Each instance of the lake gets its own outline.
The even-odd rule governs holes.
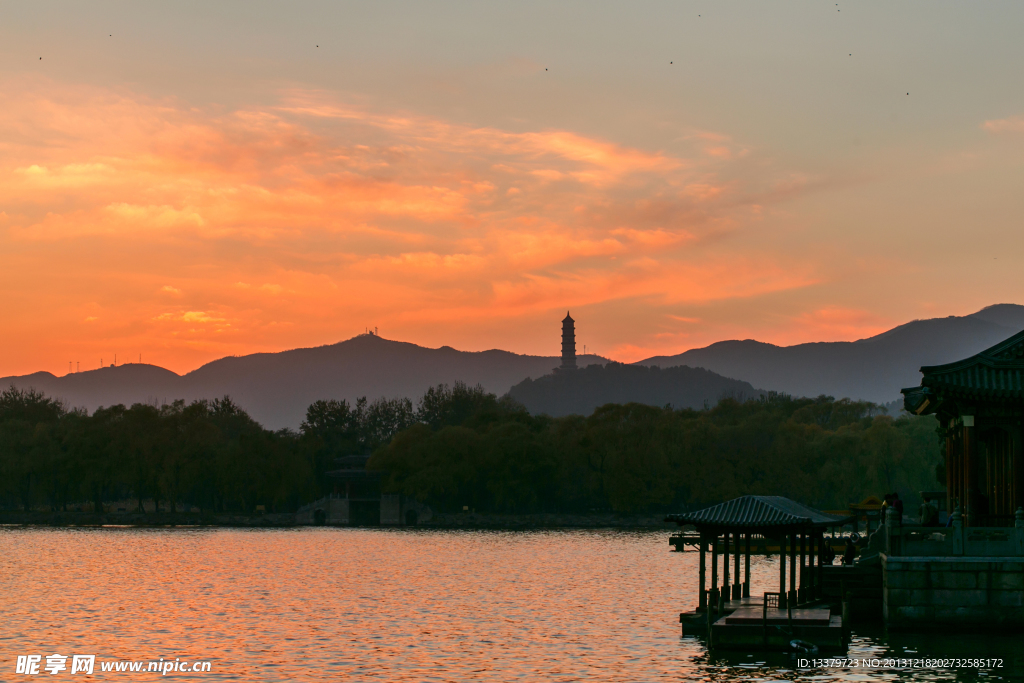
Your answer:
[[[842,680],[1021,680],[1024,660],[1021,636],[892,635],[854,630],[849,656],[868,657],[1003,659],[1002,668],[848,670],[801,668],[788,654],[738,653],[712,659],[699,638],[681,638],[677,613],[694,605],[697,553],[670,553],[668,533],[579,530],[512,532],[315,528],[271,530],[203,529],[57,529],[0,527],[0,681],[34,679],[15,673],[18,655],[60,655],[95,654],[95,678],[154,680],[158,673],[100,672],[102,661],[210,661],[209,673],[168,672],[166,678],[203,681],[485,681]],[[753,558],[753,592],[771,590],[778,571],[774,559]],[[71,672],[71,658],[66,670],[45,678],[87,679]]]

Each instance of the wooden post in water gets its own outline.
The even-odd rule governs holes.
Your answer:
[[[787,604],[787,618],[789,634],[792,636],[793,634],[792,611],[793,607],[793,601],[789,601]],[[795,536],[793,540],[795,541]]]
[[[711,642],[712,626],[715,620],[713,607],[711,606],[717,603],[715,596],[716,591],[712,588],[709,592],[708,600],[709,606],[705,613],[706,627],[706,632],[708,637],[709,647]]]
[[[750,597],[750,566],[751,544],[750,532],[748,531],[745,535],[745,565],[743,591],[743,597]]]
[[[707,545],[705,533],[701,530],[699,540],[699,598],[698,611],[703,611],[707,609],[706,580],[706,553]]]
[[[768,632],[767,609],[768,601],[766,595],[762,605],[762,645],[764,649],[767,649],[768,641]]]

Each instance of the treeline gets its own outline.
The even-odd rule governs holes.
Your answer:
[[[409,399],[318,401],[310,406],[299,432],[265,430],[227,397],[188,404],[114,406],[86,414],[36,392],[10,388],[0,393],[0,508],[64,510],[84,502],[99,510],[104,502],[125,501],[132,512],[145,500],[156,501],[160,509],[251,512],[260,504],[269,512],[290,511],[329,492],[336,458],[357,453],[373,453],[368,466],[381,472],[383,490],[412,496],[440,511],[460,511],[466,506],[481,512],[670,511],[707,504],[748,493],[786,496],[830,510],[870,495],[898,490],[904,498],[938,485],[935,479],[941,457],[934,419],[877,415],[878,405],[827,398],[801,399],[775,395],[742,403],[728,398],[709,410],[679,410],[635,404],[603,406],[588,416],[534,417],[513,400],[458,383],[430,388],[414,406]]]
[[[28,509],[44,505],[53,510],[67,510],[70,506],[90,502],[95,510],[102,510],[106,501],[153,500],[165,510],[176,511],[196,505],[205,510],[251,510],[257,504],[284,509],[311,495],[309,459],[299,435],[265,430],[228,398],[185,404],[181,401],[161,407],[141,404],[100,408],[90,415],[78,410],[67,410],[62,403],[33,391],[22,391],[12,387],[0,394],[0,505]]]
[[[479,410],[460,423],[412,425],[375,453],[368,466],[384,473],[385,490],[412,496],[442,511],[476,510],[514,513],[610,511],[627,512],[680,510],[712,504],[744,494],[781,495],[824,509],[840,509],[869,495],[897,491],[912,504],[918,491],[936,489],[941,454],[935,419],[906,416],[896,419],[882,414],[877,404],[824,397],[803,400],[773,394],[756,400],[723,399],[712,410],[680,410],[637,404],[605,405],[588,416],[553,418],[531,415],[511,402],[481,395]]]
[[[265,430],[228,397],[185,404],[182,400],[159,407],[145,404],[100,408],[90,415],[80,410],[69,410],[59,401],[32,390],[11,387],[0,393],[0,508],[32,509],[41,506],[60,511],[84,503],[98,511],[109,501],[123,501],[133,513],[146,501],[160,509],[174,511],[195,507],[212,512],[251,512],[260,504],[268,511],[290,511],[330,490],[324,475],[336,457],[372,451],[417,419],[408,399],[367,401],[318,401],[310,406],[300,432]]]

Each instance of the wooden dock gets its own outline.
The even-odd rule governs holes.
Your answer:
[[[708,623],[708,614],[704,611],[696,610],[680,613],[679,620],[682,626],[682,635],[706,634]],[[723,602],[722,610],[719,616],[730,615],[738,610],[750,608],[762,610],[763,596],[752,596]]]
[[[763,620],[761,610],[722,617],[713,624],[709,640],[714,648],[747,650],[754,649],[788,649],[792,640],[800,640],[812,644],[822,651],[844,650],[846,642],[841,615],[831,615],[828,608],[793,609],[791,622],[787,610],[768,610],[767,620]]]
[[[796,608],[789,612],[783,609],[770,609],[764,612],[758,607],[746,607],[738,610],[729,615],[721,618],[726,625],[739,624],[744,625],[755,624],[760,625],[766,620],[769,625],[788,625],[791,618],[794,625],[798,624],[810,626],[829,626],[831,617],[830,609],[826,607]]]
[[[758,596],[724,602],[722,611],[713,617],[710,634],[707,633],[708,614],[694,611],[679,614],[684,635],[710,635],[709,642],[714,647],[728,650],[735,649],[788,649],[792,640],[799,640],[814,644],[822,651],[841,650],[847,645],[841,616],[832,614],[828,604],[804,606],[791,610],[772,608],[764,610],[762,597]]]

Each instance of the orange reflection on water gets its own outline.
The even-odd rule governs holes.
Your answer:
[[[787,655],[764,664],[765,655],[740,653],[723,660],[709,659],[700,640],[679,637],[678,611],[693,608],[698,554],[669,552],[667,532],[566,531],[490,532],[310,528],[283,530],[0,529],[0,680],[12,680],[18,654],[96,654],[96,676],[132,680],[132,674],[100,673],[99,662],[107,660],[211,660],[210,674],[168,674],[180,680],[302,681],[345,680],[368,681],[603,681],[796,679],[847,680],[846,672],[793,671]],[[775,561],[753,558],[753,592],[773,589],[778,576]],[[882,653],[886,649],[870,639],[857,638],[852,651]],[[854,679],[891,677],[892,671],[857,672]],[[913,672],[912,680],[935,680],[929,672]],[[133,678],[152,681],[154,674],[142,673]]]
[[[680,645],[676,615],[687,598],[693,555],[670,554],[666,533],[564,532],[534,533],[418,532],[341,529],[262,531],[220,530],[45,530],[9,530],[1,534],[7,588],[0,600],[7,622],[1,670],[11,669],[18,653],[96,654],[99,659],[212,659],[213,672],[180,677],[208,680],[317,680],[347,678],[358,680],[539,680],[568,679],[635,680],[639,677],[675,676],[681,664],[701,650],[695,641]]]

